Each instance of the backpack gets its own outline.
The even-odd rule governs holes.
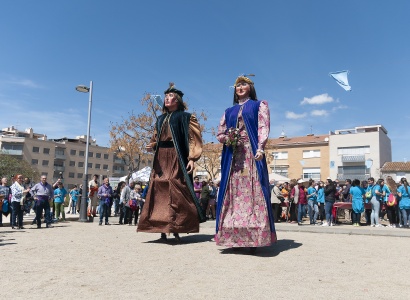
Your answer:
[[[9,201],[5,199],[4,200],[2,206],[2,212],[7,213],[9,212]]]
[[[397,205],[397,201],[396,196],[392,193],[390,193],[387,200],[387,206],[391,206],[390,207]]]

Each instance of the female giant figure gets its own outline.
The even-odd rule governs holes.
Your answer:
[[[251,252],[255,251],[257,247],[268,246],[277,241],[270,201],[269,181],[266,160],[264,153],[264,148],[268,139],[270,126],[270,116],[267,102],[257,100],[253,81],[245,76],[239,76],[235,81],[234,105],[226,110],[219,124],[217,139],[224,144],[221,165],[221,178],[218,201],[215,238],[217,245],[229,247],[251,247]]]

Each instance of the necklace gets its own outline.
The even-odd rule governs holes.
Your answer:
[[[248,101],[250,98],[251,97],[249,97],[242,99],[238,99],[239,106],[240,105],[241,105]]]

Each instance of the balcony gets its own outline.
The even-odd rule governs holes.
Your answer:
[[[65,160],[66,158],[67,157],[63,154],[59,154],[55,153],[55,159],[61,160]]]
[[[57,172],[64,172],[65,168],[64,166],[54,166],[54,170]]]
[[[342,161],[343,163],[360,162],[364,162],[365,160],[365,155],[343,155],[342,157]]]
[[[3,149],[2,148],[1,153],[11,155],[23,155],[23,150],[7,150]]]
[[[119,158],[115,158],[114,161],[115,164],[124,164],[124,163],[123,159]]]
[[[337,179],[341,181],[345,181],[346,179],[350,179],[352,180],[357,179],[361,181],[366,180],[370,177],[370,174],[337,174]]]

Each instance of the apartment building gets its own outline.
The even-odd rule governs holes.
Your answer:
[[[329,134],[329,151],[330,155],[329,166],[331,178],[336,178],[342,181],[348,178],[353,179],[365,180],[369,177],[379,178],[382,174],[381,169],[384,163],[391,162],[392,158],[391,140],[387,135],[387,130],[381,125],[370,125],[368,126],[360,126],[350,129],[337,130]]]
[[[32,127],[21,132],[12,126],[7,128],[2,129],[0,136],[0,148],[2,152],[15,156],[28,162],[39,172],[39,175],[47,175],[49,181],[54,181],[62,177],[67,188],[71,188],[74,184],[81,184],[84,179],[85,162],[86,136],[79,136],[73,139],[64,137],[60,139],[48,139],[45,134],[34,133]],[[110,153],[107,147],[102,147],[97,145],[95,140],[90,137],[88,165],[88,174],[97,174],[101,176],[116,177],[120,177],[128,174],[128,169],[123,160],[116,157],[114,153]]]
[[[293,179],[302,178],[306,180],[311,178],[317,180],[329,177],[329,135],[318,135],[310,134],[306,136],[294,137],[288,137],[283,134],[278,138],[274,139],[269,139],[265,151],[269,171]]]

